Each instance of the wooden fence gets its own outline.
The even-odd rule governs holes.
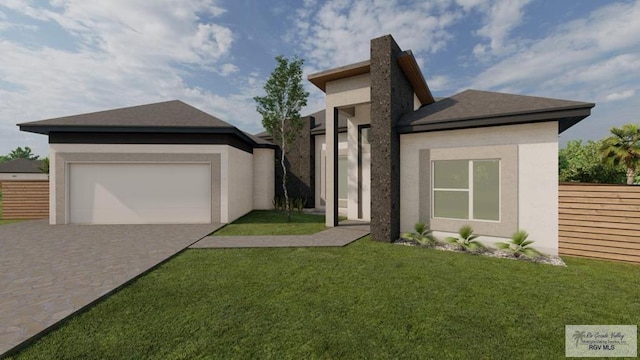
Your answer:
[[[35,219],[48,218],[49,214],[49,184],[48,180],[43,180],[39,181],[6,181],[1,183],[2,199],[2,219],[6,220],[21,219]]]
[[[627,262],[640,263],[640,186],[566,183],[561,183],[559,187],[559,254],[622,261]]]

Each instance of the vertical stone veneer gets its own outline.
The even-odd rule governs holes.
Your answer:
[[[396,129],[396,124],[402,115],[413,110],[414,102],[414,93],[411,85],[404,75],[396,59],[403,52],[392,37],[389,35],[371,40],[371,66],[370,70],[371,80],[371,229],[371,235],[374,240],[388,242],[398,239],[400,228],[400,139]]]

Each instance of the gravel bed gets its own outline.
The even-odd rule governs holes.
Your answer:
[[[414,241],[400,239],[393,243],[398,245],[422,247],[446,251],[451,251],[492,257],[501,258],[512,260],[524,261],[559,266],[567,266],[559,256],[553,256],[530,258],[523,256],[517,258],[510,253],[495,249],[488,249],[484,251],[473,252],[473,253],[460,250],[459,247],[445,243],[440,243],[433,245],[421,245]]]

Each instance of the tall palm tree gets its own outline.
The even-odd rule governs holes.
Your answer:
[[[640,166],[640,132],[638,126],[634,124],[626,124],[619,128],[614,127],[610,130],[612,135],[605,139],[600,150],[603,158],[603,162],[608,162],[616,166],[622,165],[626,168],[627,184],[629,185],[633,184],[637,170]]]

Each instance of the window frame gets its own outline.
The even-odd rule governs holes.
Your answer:
[[[519,147],[516,143],[508,145],[494,145],[455,147],[435,147],[418,149],[418,184],[418,219],[429,223],[432,230],[446,232],[455,233],[464,225],[471,225],[477,234],[499,237],[509,237],[518,230],[519,218],[519,194],[521,190],[519,184],[519,172],[518,159]],[[431,205],[432,191],[431,160],[464,160],[466,159],[497,159],[501,161],[500,172],[500,222],[490,221],[480,221],[444,218],[434,218]]]
[[[501,182],[502,176],[502,160],[499,158],[476,158],[474,159],[436,160],[430,160],[431,172],[431,182],[432,186],[430,190],[431,206],[431,213],[435,219],[441,219],[464,220],[479,222],[500,223],[502,218],[502,210],[501,206],[502,194],[502,186]],[[498,161],[498,197],[497,201],[498,209],[498,219],[496,220],[474,218],[474,163],[479,162],[486,162],[488,161]],[[468,178],[467,183],[468,187],[466,189],[460,188],[435,188],[436,166],[436,162],[443,162],[445,161],[466,161],[468,168],[467,174]],[[462,192],[466,192],[468,201],[467,204],[467,218],[458,218],[435,216],[436,212],[436,206],[435,195],[437,191]]]

